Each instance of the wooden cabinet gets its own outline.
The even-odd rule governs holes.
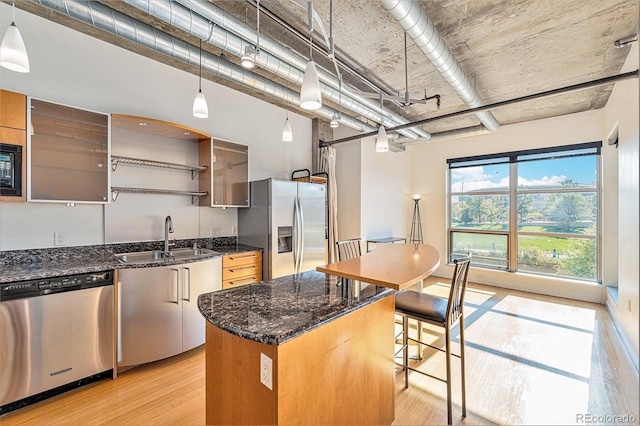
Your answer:
[[[253,251],[224,256],[222,264],[223,270],[223,289],[231,288],[254,283],[262,280],[262,251]]]
[[[29,160],[28,191],[28,201],[34,201],[97,203],[109,203],[110,158],[110,118],[108,114],[89,111],[31,98],[29,104],[29,119],[30,125],[28,149]]]
[[[215,139],[199,143],[199,156],[200,162],[210,165],[209,171],[200,175],[200,191],[209,193],[208,195],[200,198],[200,206],[223,207],[249,207],[249,179],[248,146]]]
[[[22,146],[21,169],[21,195],[0,195],[0,202],[5,202],[9,201],[18,202],[26,202],[27,177],[26,144],[26,109],[27,99],[26,95],[8,91],[0,90],[0,143]]]
[[[2,90],[0,90],[0,127],[4,127],[23,130],[26,130],[26,104],[27,100],[25,95],[13,92]]]

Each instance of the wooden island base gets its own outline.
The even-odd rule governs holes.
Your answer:
[[[206,338],[206,424],[274,424],[287,425],[318,424],[391,424],[395,417],[394,373],[394,299],[391,295],[365,307],[333,320],[279,345],[260,343],[231,334],[207,322]],[[260,380],[260,364],[261,352],[273,359],[273,390],[268,389]]]

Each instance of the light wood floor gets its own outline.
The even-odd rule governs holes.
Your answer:
[[[454,424],[586,424],[586,416],[633,416],[629,424],[639,424],[639,386],[637,372],[625,353],[605,306],[470,284],[466,299],[467,419],[461,418],[458,376],[454,377]],[[116,380],[105,380],[1,417],[1,425],[203,425],[205,417],[204,397],[205,387],[204,347],[200,347],[180,356],[126,371]],[[445,385],[415,373],[410,374],[410,387],[404,390],[402,373],[398,368],[396,386],[396,425],[446,424]],[[443,371],[443,355],[426,352],[420,368],[435,373]],[[447,281],[431,278],[425,285],[425,292],[443,295],[447,292]],[[596,423],[624,423],[602,417]],[[460,370],[453,362],[454,375]],[[433,335],[427,330],[426,338]]]

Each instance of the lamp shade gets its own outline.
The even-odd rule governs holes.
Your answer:
[[[241,57],[241,65],[243,68],[250,69],[255,67],[256,63],[256,58],[259,53],[258,51],[250,46],[246,46],[245,52]]]
[[[201,90],[197,94],[194,100],[193,107],[193,113],[194,117],[201,118],[208,118],[208,108],[206,100]]]
[[[14,22],[12,22],[6,32],[0,46],[0,65],[6,68],[17,72],[26,73],[30,71],[29,61],[25,45],[22,37]]]
[[[315,110],[321,108],[322,104],[322,99],[319,81],[315,63],[312,61],[308,61],[301,88],[300,99],[300,107],[306,110]]]
[[[380,126],[376,140],[375,146],[376,148],[376,152],[385,152],[389,151],[389,147],[387,135],[385,129],[383,125],[380,125]]]
[[[339,127],[339,118],[337,114],[334,114],[331,121],[330,122],[330,126],[331,128],[335,128]]]
[[[282,141],[289,142],[293,141],[293,137],[291,125],[288,117],[287,117],[284,124],[282,134]]]

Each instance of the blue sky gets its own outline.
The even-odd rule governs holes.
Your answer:
[[[518,186],[544,186],[557,187],[570,178],[574,183],[589,184],[594,183],[597,157],[593,156],[585,156],[581,157],[573,157],[549,160],[522,162],[518,164]],[[479,166],[454,169],[451,172],[453,192],[502,187],[506,187],[508,183],[509,164],[487,166]]]

